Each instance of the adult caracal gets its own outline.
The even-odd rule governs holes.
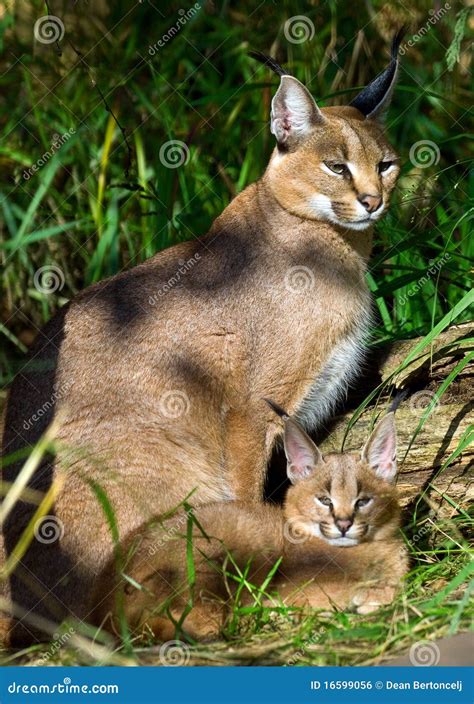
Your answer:
[[[12,599],[26,611],[58,620],[71,612],[83,619],[91,584],[112,555],[113,543],[105,502],[111,507],[122,540],[146,520],[179,504],[193,489],[196,502],[226,501],[261,502],[266,465],[279,430],[270,412],[262,413],[262,396],[276,398],[307,427],[315,427],[325,418],[358,370],[370,321],[371,300],[364,277],[371,248],[373,224],[386,212],[399,171],[398,158],[384,134],[380,118],[390,99],[397,71],[400,35],[394,40],[390,65],[347,106],[319,108],[306,88],[277,65],[281,83],[272,102],[271,129],[277,143],[264,176],[233,199],[204,237],[176,245],[140,265],[85,290],[63,307],[37,337],[28,363],[12,384],[6,415],[2,453],[8,457],[36,443],[54,416],[59,424],[56,457],[47,456],[34,475],[29,487],[45,492],[57,478],[63,482],[50,513],[58,527],[58,541],[34,539],[8,583]],[[4,524],[5,550],[10,556],[36,507],[19,501]],[[22,463],[5,463],[3,479],[13,483]],[[17,641],[32,636],[19,622],[15,630]]]
[[[134,633],[147,632],[165,640],[175,637],[176,623],[193,639],[217,635],[227,616],[226,602],[232,602],[240,580],[234,580],[239,571],[254,588],[244,588],[239,598],[249,602],[278,560],[283,558],[265,593],[266,603],[304,605],[319,608],[354,608],[361,614],[391,602],[408,563],[406,551],[398,529],[400,513],[394,482],[396,475],[396,436],[393,413],[388,413],[377,425],[361,453],[330,454],[323,457],[318,448],[294,420],[285,415],[284,445],[287,458],[287,472],[292,485],[288,490],[283,509],[268,505],[254,507],[236,502],[220,502],[197,508],[192,514],[180,511],[170,518],[138,531],[124,548],[124,563],[120,568],[122,577],[117,580],[115,563],[102,575],[93,599],[97,604],[93,620],[120,634],[120,607]],[[196,580],[191,588],[186,567],[189,560],[189,521],[193,522],[192,548]],[[189,603],[194,605],[190,612],[185,611]],[[274,600],[268,595],[277,592]]]

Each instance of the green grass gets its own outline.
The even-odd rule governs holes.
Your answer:
[[[462,536],[472,530],[474,519],[462,514],[456,518],[432,523],[425,518],[406,527],[404,532],[413,567],[404,582],[402,590],[393,604],[369,616],[361,616],[347,612],[317,612],[300,609],[269,608],[261,605],[261,595],[267,584],[250,587],[243,574],[242,589],[253,591],[256,605],[241,607],[238,588],[234,603],[230,605],[230,615],[221,640],[210,643],[183,643],[181,651],[188,664],[246,664],[295,666],[314,665],[373,665],[403,653],[415,642],[448,636],[471,627],[473,610],[468,607],[474,586],[474,564],[470,558],[467,540]],[[35,663],[46,655],[49,664],[90,664],[100,662],[104,664],[164,664],[160,649],[151,640],[147,643],[142,640],[129,643],[122,652],[109,646],[100,654],[91,643],[90,652],[72,642],[51,655],[51,645],[35,646],[3,657],[4,664]]]
[[[0,20],[0,84],[5,106],[1,116],[0,167],[0,381],[4,390],[23,361],[26,349],[36,331],[68,299],[89,284],[134,265],[166,247],[205,232],[234,195],[262,174],[274,143],[268,127],[270,101],[278,80],[248,57],[249,48],[273,54],[306,83],[321,105],[344,103],[386,64],[389,35],[405,21],[411,24],[410,36],[426,23],[432,3],[422,0],[416,8],[397,2],[340,3],[332,0],[315,5],[309,2],[251,3],[245,0],[236,6],[225,2],[201,9],[164,48],[152,57],[147,50],[164,35],[179,16],[180,3],[171,2],[159,13],[148,3],[139,4],[125,17],[131,3],[114,2],[107,14],[82,24],[65,15],[66,35],[60,56],[55,45],[33,44],[32,25],[46,10],[43,2],[24,3],[23,12],[5,13]],[[472,318],[472,285],[474,201],[469,106],[472,101],[464,7],[452,2],[452,8],[405,54],[386,130],[402,158],[402,173],[389,216],[378,225],[369,279],[379,316],[372,335],[374,344],[423,335],[424,344],[413,356],[427,351],[446,326]],[[369,618],[343,613],[327,617],[313,614],[287,615],[261,611],[251,623],[235,606],[229,643],[192,647],[192,657],[198,661],[283,664],[296,657],[296,664],[365,664],[402,651],[414,640],[457,632],[470,626],[467,600],[470,566],[465,538],[468,520],[465,506],[453,507],[453,519],[435,526],[412,548],[414,567],[396,604]],[[306,15],[315,26],[314,40],[293,44],[284,37],[284,22],[295,15]],[[97,661],[109,654],[75,644],[74,651],[62,646],[51,662]],[[160,160],[160,150],[169,139],[185,143],[188,157],[180,168],[167,168]],[[417,168],[409,153],[420,140],[428,140],[436,146],[432,166]],[[38,269],[57,266],[59,288],[53,293],[42,292],[37,285]],[[158,658],[153,648],[128,647],[124,655],[149,664]],[[55,136],[71,134],[29,179],[23,174],[49,152]],[[12,654],[13,662],[34,659],[42,648],[32,648],[26,653]],[[426,517],[419,514],[405,530],[412,537]],[[444,391],[455,382],[461,367],[447,378]],[[470,431],[453,454],[460,453],[473,436]],[[111,31],[103,41],[104,27]]]

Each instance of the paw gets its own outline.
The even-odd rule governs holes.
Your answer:
[[[389,604],[393,601],[396,591],[394,587],[386,587],[376,588],[372,587],[359,590],[353,597],[352,604],[355,608],[356,612],[363,615],[371,613],[375,611],[382,606]]]

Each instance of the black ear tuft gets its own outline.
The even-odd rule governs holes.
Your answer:
[[[261,400],[264,400],[270,407],[274,412],[284,420],[285,420],[289,419],[289,414],[280,406],[272,400],[268,398],[264,398]]]
[[[395,413],[403,401],[408,397],[409,393],[407,389],[399,391],[394,397],[387,411],[387,414],[391,412]]]
[[[389,104],[395,83],[398,66],[398,50],[407,28],[403,25],[397,33],[392,41],[391,52],[391,60],[386,69],[375,78],[351,101],[349,105],[356,108],[367,118],[373,118],[378,116]]]
[[[273,58],[258,51],[250,51],[249,55],[256,60],[265,65],[269,68],[280,77],[285,76],[290,76],[291,74],[280,66]]]

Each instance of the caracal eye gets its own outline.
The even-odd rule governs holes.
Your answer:
[[[386,161],[381,161],[378,165],[378,169],[379,173],[383,173],[389,169],[393,164],[395,162],[388,160]]]
[[[316,500],[321,504],[326,507],[331,508],[333,507],[333,504],[330,498],[328,497],[323,496],[319,497],[316,497]]]
[[[346,165],[344,163],[330,162],[324,162],[325,166],[336,174],[341,175],[348,173],[348,169]]]
[[[360,497],[355,503],[355,507],[357,508],[361,508],[367,506],[372,502],[372,498],[370,497]]]

